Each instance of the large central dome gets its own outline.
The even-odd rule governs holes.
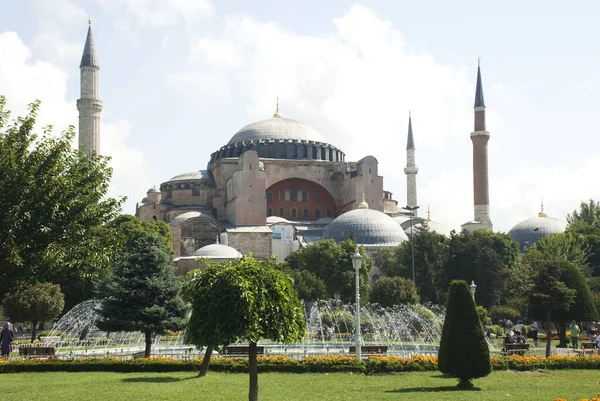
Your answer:
[[[277,117],[272,118],[248,124],[237,132],[227,144],[230,145],[245,141],[276,140],[287,140],[310,141],[326,143],[325,139],[321,134],[311,127],[303,123],[290,119]]]

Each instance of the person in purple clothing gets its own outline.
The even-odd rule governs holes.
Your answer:
[[[6,322],[3,327],[2,331],[0,333],[0,348],[1,356],[8,356],[12,350],[13,333],[10,322]]]

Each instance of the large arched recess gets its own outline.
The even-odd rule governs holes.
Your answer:
[[[312,181],[298,178],[289,178],[276,183],[267,189],[267,210],[272,210],[272,215],[276,216],[280,215],[280,210],[283,209],[284,213],[283,217],[290,220],[317,220],[321,218],[328,217],[334,218],[338,216],[338,212],[336,202],[330,193],[322,186]]]

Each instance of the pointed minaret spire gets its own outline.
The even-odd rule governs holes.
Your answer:
[[[77,106],[79,113],[79,150],[85,152],[89,155],[93,153],[100,154],[100,115],[103,108],[102,101],[98,99],[99,83],[99,65],[97,57],[91,27],[91,19],[88,19],[89,26],[80,65],[80,99],[77,100]]]
[[[470,135],[473,145],[473,172],[474,194],[474,222],[467,223],[462,227],[470,231],[477,229],[485,229],[492,230],[493,226],[490,217],[489,193],[488,172],[488,154],[487,145],[491,134],[486,130],[485,111],[480,64],[480,59],[478,59],[477,78],[474,111],[474,130]]]
[[[407,205],[411,207],[411,208],[417,206],[417,192],[416,175],[418,172],[418,168],[415,163],[415,150],[413,134],[411,113],[409,110],[408,138],[407,136],[407,164],[404,170],[407,177]],[[413,209],[413,215],[417,217],[417,209]]]
[[[408,132],[407,145],[407,149],[415,149],[414,143],[412,125],[411,116],[411,112],[409,109],[409,119]]]

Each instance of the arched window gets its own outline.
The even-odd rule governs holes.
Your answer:
[[[272,208],[268,207],[270,208],[267,208],[267,217],[271,216],[273,215],[273,211]]]
[[[304,208],[303,211],[303,217],[305,218],[309,218],[309,210],[306,208]]]
[[[317,193],[315,195],[315,200],[318,204],[320,201],[320,195],[321,194]]]
[[[290,201],[297,201],[297,191],[296,184],[291,184],[290,193]]]
[[[285,189],[280,189],[279,192],[279,200],[284,201],[285,201]]]
[[[291,217],[293,218],[297,217],[297,209],[295,208],[291,208]]]
[[[270,191],[268,191],[267,194],[267,202],[272,202],[273,200],[273,193]]]
[[[319,209],[315,209],[315,218],[318,219],[321,217],[321,214]]]
[[[157,220],[157,216],[155,215],[152,217],[155,222]]]
[[[279,208],[279,217],[285,217],[285,213],[284,208]]]
[[[326,212],[326,216],[328,217],[332,217],[332,209],[327,209]]]
[[[302,191],[302,201],[308,201],[308,190],[305,188],[303,188]]]

